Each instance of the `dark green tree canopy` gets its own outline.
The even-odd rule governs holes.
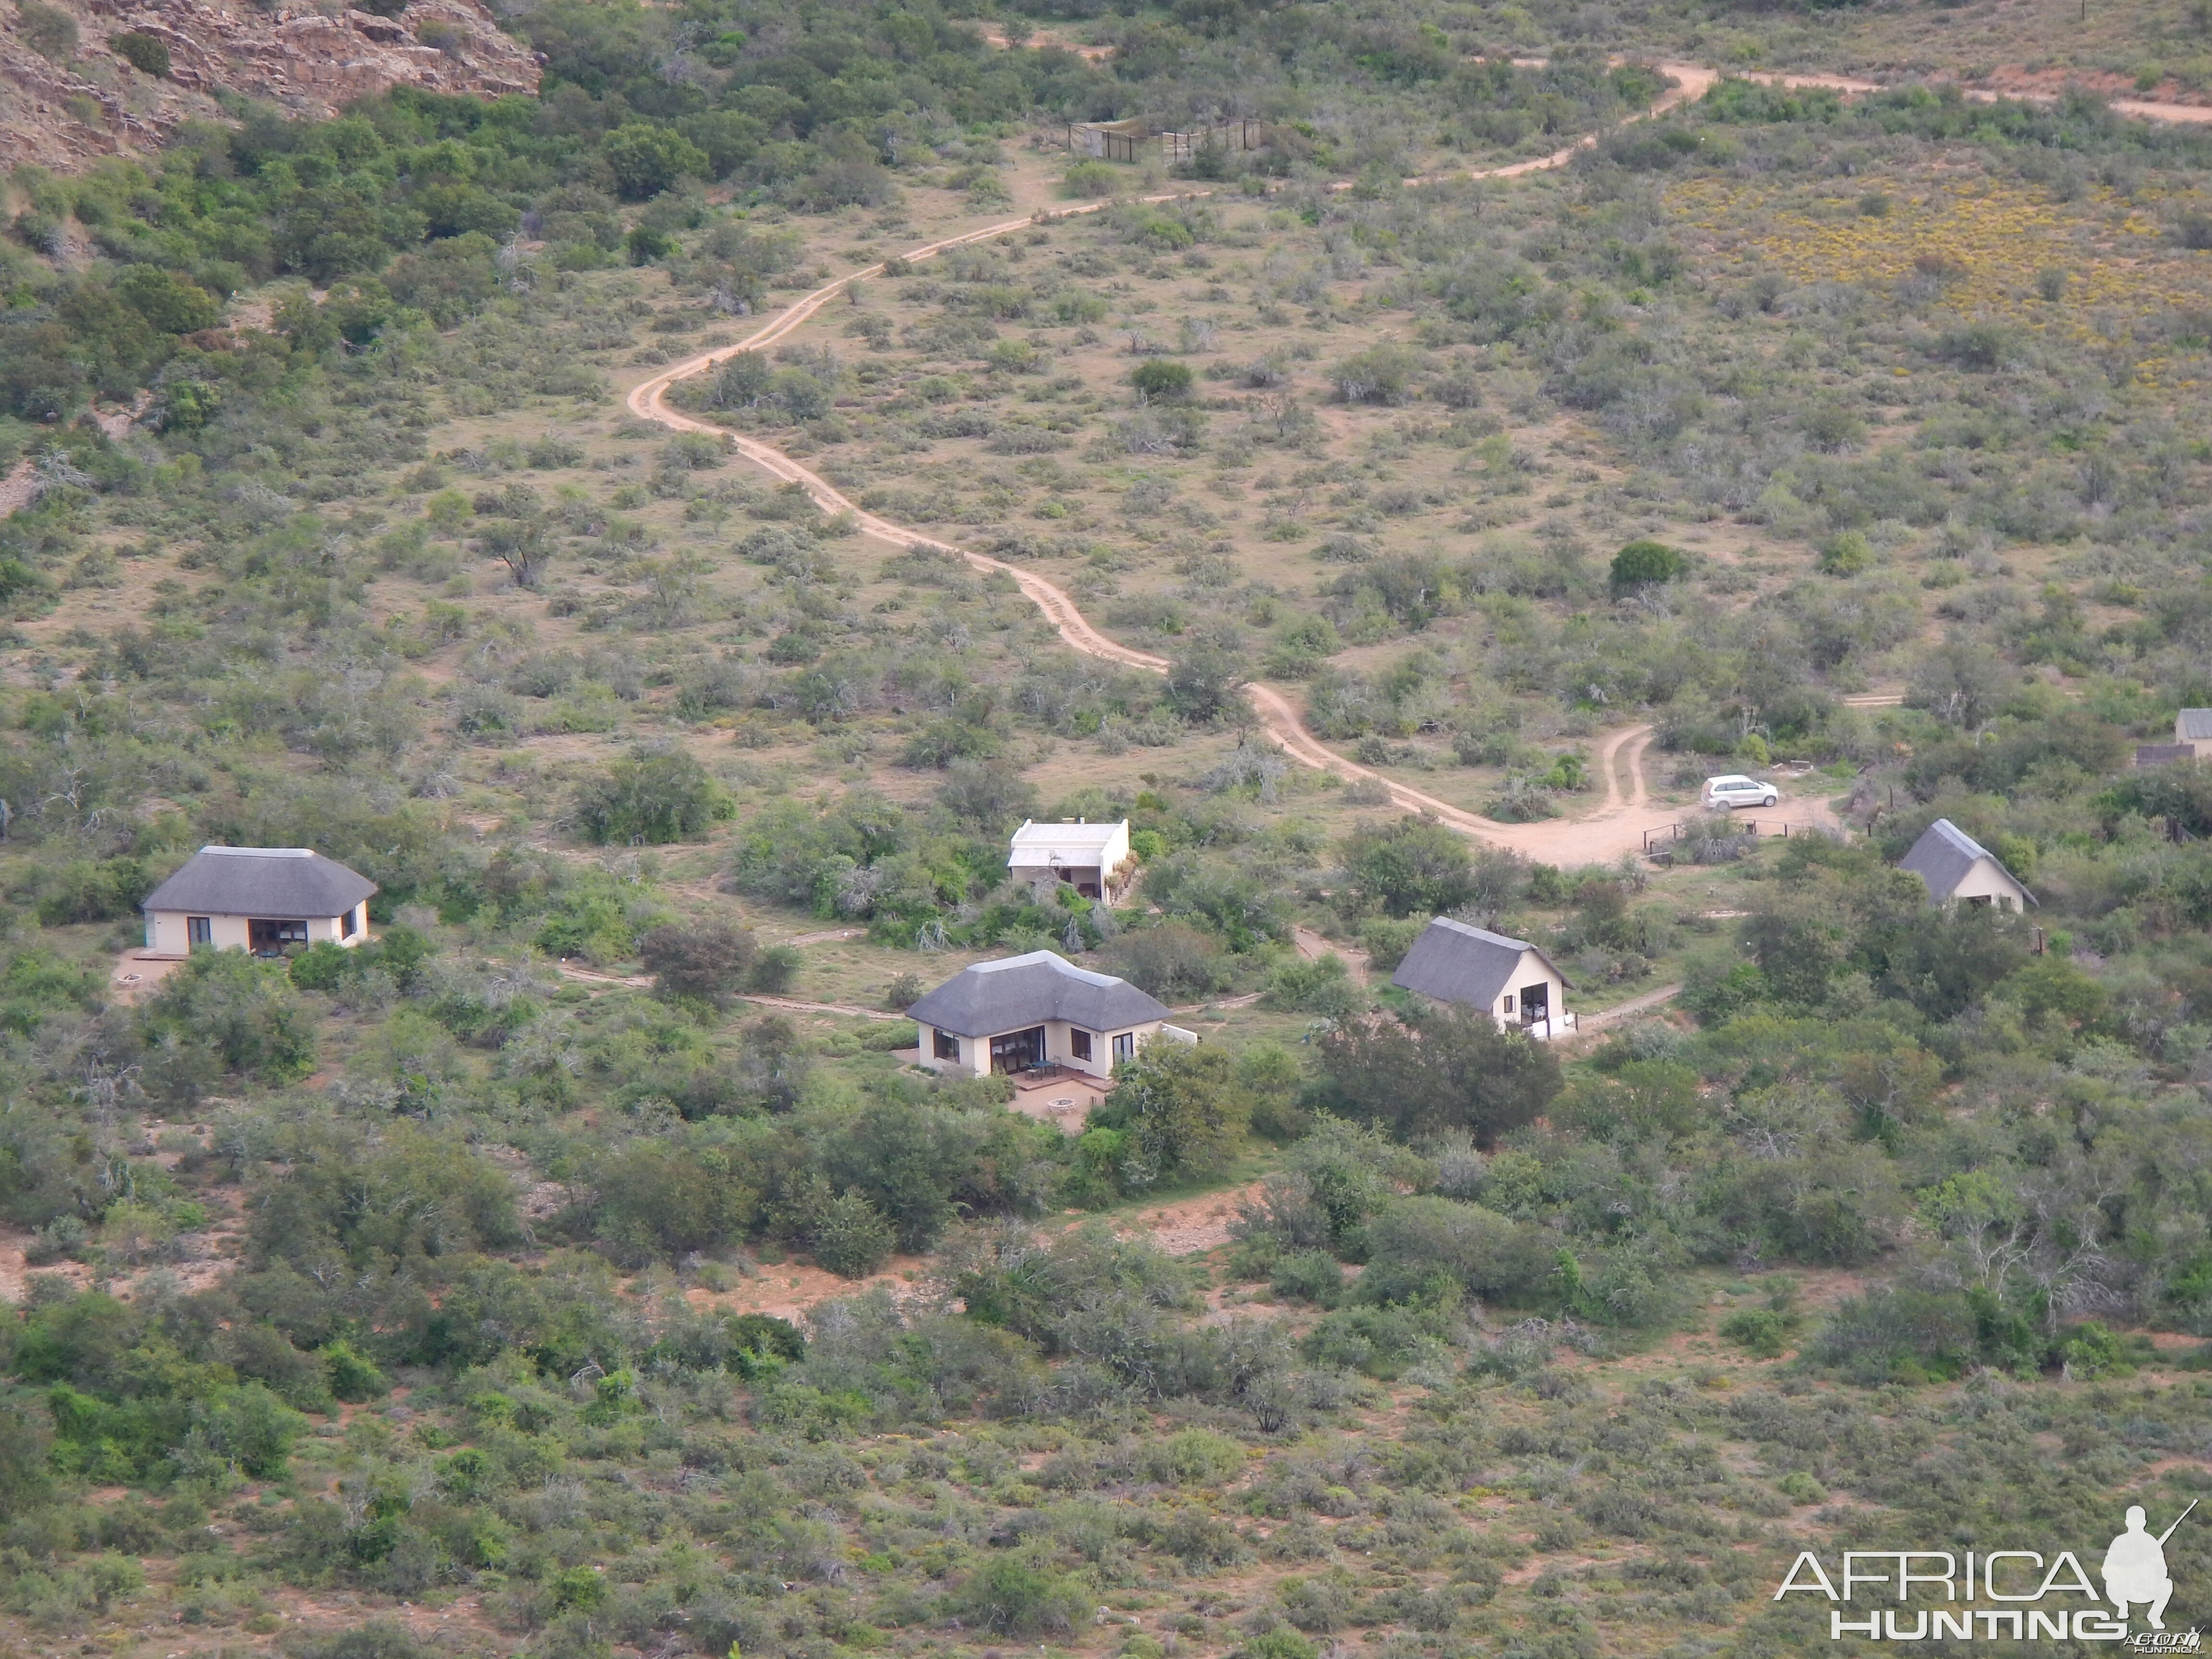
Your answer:
[[[1317,1103],[1340,1117],[1383,1127],[1402,1140],[1413,1141],[1456,1130],[1470,1133],[1479,1146],[1490,1147],[1502,1136],[1535,1120],[1564,1085],[1559,1061],[1550,1049],[1517,1032],[1502,1031],[1487,1012],[1434,1006],[1402,1019],[1382,1016],[1341,1022],[1322,1035],[1316,1045],[1322,1073],[1316,1090]]]

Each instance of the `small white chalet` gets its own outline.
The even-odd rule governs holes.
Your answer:
[[[1109,1078],[1115,1062],[1132,1058],[1155,1036],[1195,1043],[1194,1034],[1165,1024],[1170,1010],[1136,987],[1117,978],[1078,968],[1054,951],[1042,951],[972,966],[937,988],[907,1011],[920,1028],[920,1063],[928,1069],[973,1075],[1024,1073],[1057,1064],[1096,1078]]]
[[[1517,1029],[1539,1040],[1563,1036],[1574,1028],[1576,1017],[1565,1007],[1565,994],[1572,987],[1547,956],[1534,945],[1449,918],[1437,917],[1415,940],[1393,976],[1393,984],[1431,1000],[1489,1013],[1502,1029]]]
[[[1093,823],[1079,820],[1073,823],[1027,822],[1012,835],[1007,869],[1012,879],[1036,885],[1052,881],[1071,884],[1080,896],[1116,903],[1137,867],[1131,852],[1128,822]]]
[[[2183,708],[2177,714],[2174,731],[2174,746],[2187,748],[2191,757],[2198,759],[2212,758],[2212,708]]]
[[[1960,903],[1980,905],[1994,904],[2001,909],[2021,910],[2037,902],[2033,895],[1996,857],[1946,818],[1929,824],[1897,866],[1921,877],[1928,890],[1931,904],[1946,908]]]
[[[368,898],[378,890],[376,884],[344,866],[307,848],[241,848],[210,845],[204,847],[150,895],[143,902],[146,951],[155,956],[183,957],[196,947],[240,948],[258,955],[276,956],[325,940],[349,948],[367,937]]]

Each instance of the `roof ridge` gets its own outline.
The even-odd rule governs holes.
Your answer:
[[[1431,925],[1442,925],[1453,931],[1510,946],[1522,949],[1532,948],[1529,941],[1506,935],[1454,917],[1439,915],[1432,917]]]

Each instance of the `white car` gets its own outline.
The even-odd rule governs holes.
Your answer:
[[[1703,803],[1709,808],[1726,810],[1748,806],[1771,808],[1778,804],[1779,793],[1773,786],[1739,774],[1707,778],[1703,787]]]

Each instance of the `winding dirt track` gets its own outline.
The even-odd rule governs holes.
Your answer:
[[[1310,732],[1289,698],[1272,686],[1254,682],[1247,696],[1261,723],[1293,760],[1349,781],[1380,781],[1396,805],[1430,816],[1472,837],[1565,865],[1603,860],[1641,848],[1644,833],[1674,823],[1683,809],[1651,800],[1643,762],[1654,732],[1648,724],[1616,730],[1601,742],[1594,772],[1604,800],[1591,814],[1575,821],[1514,824],[1500,823],[1379,775],[1328,748]],[[878,263],[812,289],[743,341],[682,361],[635,386],[626,399],[632,414],[677,430],[706,433],[732,441],[740,454],[776,477],[799,484],[824,512],[852,514],[864,533],[897,547],[935,550],[1011,578],[1071,647],[1096,658],[1152,672],[1166,673],[1168,659],[1112,640],[1092,627],[1065,590],[1033,572],[867,513],[804,464],[758,440],[686,415],[668,404],[666,393],[676,382],[711,370],[742,352],[763,350],[790,336],[852,283],[882,273]],[[1667,64],[1658,66],[1675,84],[1638,120],[1701,98],[1719,77],[1717,70],[1701,65]],[[1446,175],[1441,178],[1512,178],[1565,167],[1602,137],[1595,131],[1545,156],[1496,168]],[[1037,221],[1025,215],[923,245],[902,256],[908,263],[1027,228]],[[2137,118],[2186,122],[2212,121],[2212,108],[2129,101],[2114,101],[2114,111]],[[1826,87],[1852,94],[1880,90],[1876,83],[1838,76],[1760,74],[1743,78],[1790,87]],[[1791,800],[1775,817],[1793,823],[1828,824],[1831,815],[1815,800]],[[1097,211],[1109,202],[1073,205],[1058,217]],[[1163,202],[1196,191],[1145,198]],[[1969,92],[1969,96],[1992,102],[1998,94]],[[1890,699],[1854,698],[1848,701],[1874,704]]]

